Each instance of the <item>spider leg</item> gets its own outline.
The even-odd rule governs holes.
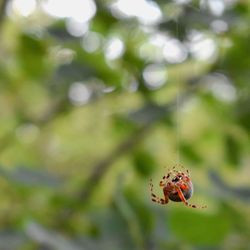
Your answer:
[[[179,188],[181,187],[175,186],[176,190],[177,191],[179,196],[181,200],[186,206],[194,208],[206,208],[206,206],[199,206],[188,203],[183,194],[181,189]]]
[[[163,205],[168,203],[168,199],[165,195],[165,199],[161,198],[157,196],[153,193],[153,187],[152,178],[150,181],[150,185],[151,199],[152,201]]]
[[[169,172],[165,175],[163,177],[159,184],[160,187],[164,187],[167,183],[168,179],[174,174],[172,173],[177,173],[179,172],[175,169],[177,165],[175,165],[171,168],[172,169],[167,171]]]
[[[177,164],[176,166],[178,166],[181,170],[182,168],[182,171],[185,171],[183,172],[181,173],[184,174],[184,173],[185,172],[187,176],[190,177],[189,170],[186,168],[181,164]]]
[[[168,174],[164,175],[162,179],[159,184],[160,187],[164,187],[166,185],[167,181],[171,175],[172,173],[172,172],[171,170]]]
[[[186,173],[189,178],[190,176],[190,174],[188,169],[183,166],[182,167]]]

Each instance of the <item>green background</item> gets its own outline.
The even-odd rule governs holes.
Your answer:
[[[96,0],[97,11],[89,23],[89,31],[81,36],[75,37],[67,31],[67,18],[56,19],[43,12],[37,0],[37,10],[26,17],[16,13],[9,14],[11,2],[1,0],[0,11],[0,249],[40,249],[76,250],[81,249],[158,250],[210,250],[214,249],[233,250],[250,250],[250,140],[250,1],[226,1],[224,14],[217,16],[209,9],[209,1],[192,1],[187,4],[179,4],[173,1],[155,0],[162,13],[162,21],[153,25],[143,24],[136,18],[122,18],[112,14],[110,7],[112,1]],[[178,156],[182,165],[190,171],[195,193],[189,202],[199,205],[207,205],[207,209],[191,209],[180,203],[171,202],[163,207],[150,201],[149,181],[152,177],[156,194],[162,196],[158,183],[167,170],[178,162]],[[197,42],[189,39],[192,31],[201,35],[200,39],[207,39],[216,45],[214,57],[202,60],[189,51],[184,61],[172,63],[162,58],[162,51],[149,41],[159,34],[167,35],[187,48]],[[117,38],[124,43],[124,53],[114,59],[107,58],[107,45],[111,38]],[[160,76],[169,76],[158,86],[149,86],[145,71],[151,65],[158,67]],[[225,30],[212,29],[211,23],[218,19],[228,26]],[[100,44],[91,52],[84,47],[94,37]],[[69,92],[76,96],[87,94],[87,99],[71,99]]]

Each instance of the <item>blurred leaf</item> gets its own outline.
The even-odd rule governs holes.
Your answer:
[[[230,135],[226,135],[225,140],[225,144],[227,157],[232,166],[236,167],[234,168],[239,168],[240,166],[241,154],[240,150],[240,146],[239,144],[234,137]]]
[[[126,135],[131,132],[134,131],[135,127],[134,123],[131,120],[127,119],[127,117],[123,115],[114,115],[113,118],[113,125],[115,129],[115,131],[121,134],[125,134]]]
[[[132,226],[127,224],[131,222],[130,219],[130,215],[126,214],[131,212],[127,210],[126,206],[123,208],[123,202],[118,197],[118,200],[115,200],[113,205],[107,209],[102,209],[102,211],[98,211],[94,212],[92,210],[92,215],[88,216],[91,218],[93,224],[99,228],[100,232],[100,237],[95,238],[96,243],[98,244],[95,249],[111,249],[113,250],[118,249],[125,250],[130,249],[134,249],[133,235],[131,235],[130,226]],[[135,224],[132,220],[133,228]]]
[[[155,104],[149,103],[146,104],[146,105],[139,109],[130,113],[128,116],[128,118],[132,121],[137,124],[142,125],[153,122],[153,121],[158,120],[159,120],[164,117],[167,113],[167,109],[166,107],[162,107]]]
[[[139,222],[136,214],[134,210],[130,205],[122,194],[118,195],[116,195],[115,199],[115,203],[118,210],[122,217],[126,220],[127,224],[132,240],[133,238],[134,243],[138,248],[142,248],[143,244],[143,240],[142,233],[139,226]]]
[[[133,160],[135,169],[138,174],[144,177],[146,177],[150,176],[156,167],[156,163],[154,158],[152,154],[148,151],[144,150],[141,149],[134,152],[133,156]]]
[[[96,73],[95,74],[95,69],[84,64],[74,61],[72,63],[68,64],[64,64],[58,67],[54,74],[52,81],[52,85],[55,89],[55,92],[60,90],[60,92],[64,90],[64,92],[68,90],[69,85],[75,82],[83,82],[87,79],[94,76]]]
[[[60,39],[62,42],[72,40],[77,40],[80,38],[77,38],[68,33],[65,26],[65,20],[62,21],[60,20],[56,22],[48,28],[48,33],[52,36],[57,39]]]
[[[245,91],[244,91],[247,96],[247,98],[244,98],[238,102],[235,108],[235,115],[240,124],[250,133],[250,102],[249,93],[250,89],[245,89]]]
[[[151,232],[153,228],[154,220],[153,216],[149,208],[150,207],[147,207],[141,198],[141,197],[136,194],[134,190],[130,189],[126,189],[124,194],[127,201],[133,210],[136,215],[136,218],[138,218],[138,222],[140,223],[141,232],[142,231],[145,238],[148,237]]]
[[[110,32],[114,25],[116,25],[118,21],[108,10],[102,3],[101,0],[100,2],[96,2],[96,3],[98,6],[98,11],[92,21],[92,30],[94,31],[105,35]]]
[[[172,36],[178,36],[177,38],[181,40],[183,40],[186,36],[186,24],[184,24],[178,21],[177,23],[175,20],[167,20],[169,21],[162,22],[160,23],[159,28],[159,29],[163,31],[166,30],[171,33]]]
[[[26,34],[22,34],[19,39],[18,56],[18,61],[20,66],[24,72],[27,76],[31,76],[36,78],[41,77],[44,75],[45,71],[49,67],[48,62],[45,58],[47,51],[47,46],[46,42],[33,36]]]
[[[124,77],[124,74],[123,69],[118,67],[114,69],[107,63],[103,49],[102,51],[98,51],[91,53],[86,52],[79,44],[70,44],[69,47],[70,48],[76,52],[76,61],[81,64],[85,66],[84,67],[93,69],[92,70],[92,72],[95,72],[95,76],[103,81],[105,85],[110,86],[112,86],[121,87],[122,81]]]
[[[235,77],[235,79],[239,79],[243,77],[248,75],[248,71],[250,64],[250,58],[245,55],[249,55],[250,53],[249,40],[250,42],[250,34],[247,32],[242,33],[237,29],[234,34],[233,33],[231,37],[232,41],[232,45],[228,50],[223,61],[223,66],[227,69],[229,73]],[[237,63],[237,68],[235,65],[236,61]],[[239,69],[241,73],[240,75],[239,73]]]
[[[193,162],[193,163],[197,163],[198,164],[202,162],[202,158],[200,157],[198,153],[196,153],[194,147],[192,145],[185,143],[181,143],[180,146],[180,150],[181,154],[189,160]]]
[[[137,52],[134,47],[134,44],[127,44],[127,48],[123,56],[124,64],[125,62],[126,67],[132,71],[132,72],[137,73],[141,72],[141,69],[142,71],[145,65],[145,62],[140,58],[136,55],[136,51]],[[127,43],[131,43],[130,39]]]
[[[172,210],[169,219],[170,227],[173,233],[179,238],[188,242],[192,244],[201,245],[206,245],[211,246],[220,244],[225,238],[231,227],[230,217],[223,211],[217,212],[217,214],[211,214],[201,211],[197,212],[189,208],[186,208],[182,210]]]

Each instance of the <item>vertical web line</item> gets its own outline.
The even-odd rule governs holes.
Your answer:
[[[180,97],[181,81],[180,83],[181,77],[179,77],[179,73],[177,71],[176,80],[177,91],[176,98],[176,145],[177,143],[176,158],[177,164],[180,165],[181,159],[181,152],[180,148],[181,140],[181,120],[180,101],[181,103]],[[179,41],[180,39],[180,32],[179,28],[178,17],[176,19],[176,36]],[[201,12],[201,9],[196,7],[192,5],[192,1],[191,0],[191,4],[187,3],[187,6],[197,12]]]
[[[177,71],[176,83],[177,85],[176,103],[176,132],[177,156],[176,155],[177,160],[177,164],[179,165],[181,160],[180,145],[181,136],[180,133],[181,132],[180,129],[180,88],[179,75]],[[178,17],[176,20],[176,34],[178,40],[179,38],[179,32]]]

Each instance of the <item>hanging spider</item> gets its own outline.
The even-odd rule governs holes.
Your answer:
[[[162,189],[163,189],[164,197],[165,198],[161,198],[157,196],[153,193],[153,189],[152,178],[150,181],[150,185],[151,197],[152,201],[163,205],[168,203],[169,201],[170,200],[176,202],[183,202],[186,206],[194,208],[206,208],[206,206],[198,206],[188,203],[187,200],[190,199],[193,193],[193,186],[192,182],[190,178],[189,172],[187,169],[183,172],[175,170],[176,166],[174,166],[166,175],[165,174],[159,184]]]

